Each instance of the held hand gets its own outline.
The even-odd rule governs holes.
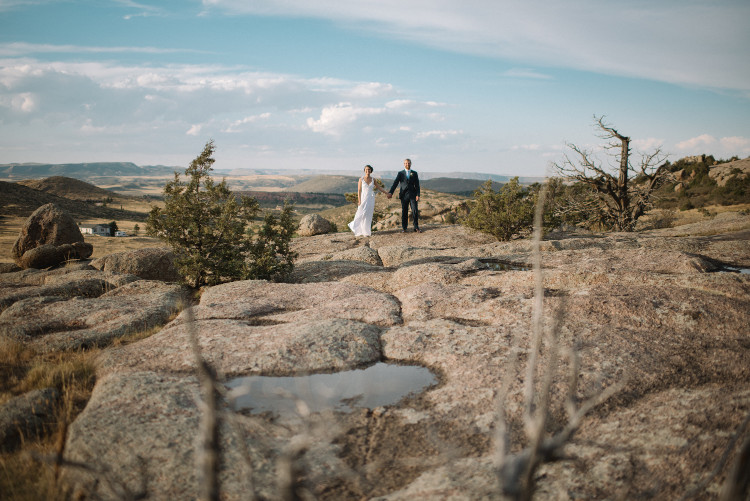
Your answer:
[[[415,199],[418,203],[420,197],[418,195],[417,197],[416,195]]]

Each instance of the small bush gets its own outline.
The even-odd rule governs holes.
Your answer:
[[[705,208],[703,207],[699,208],[697,211],[705,217],[711,218],[715,216],[716,214],[711,212]]]
[[[685,211],[690,210],[695,208],[695,207],[690,199],[686,199],[681,203],[679,207],[680,211]]]
[[[675,211],[666,209],[654,215],[647,226],[647,228],[652,229],[658,229],[669,228],[673,227],[675,222],[677,219],[677,215]]]
[[[492,186],[492,181],[488,180],[475,192],[474,199],[470,204],[468,213],[459,221],[464,225],[491,235],[501,241],[508,241],[515,235],[528,233],[532,230],[535,199],[530,193],[529,189],[523,188],[518,182],[518,177],[515,177],[495,192]]]

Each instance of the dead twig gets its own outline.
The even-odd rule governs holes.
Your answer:
[[[523,423],[528,445],[517,454],[510,454],[511,439],[504,408],[512,381],[518,373],[520,343],[519,336],[515,336],[502,386],[498,394],[498,414],[496,440],[496,465],[501,495],[506,499],[529,501],[535,490],[535,478],[537,470],[542,464],[563,459],[563,449],[578,429],[584,416],[595,407],[619,391],[624,385],[624,381],[606,388],[580,403],[577,402],[578,378],[580,364],[578,350],[574,345],[569,351],[568,357],[570,369],[568,380],[568,392],[565,407],[568,417],[567,423],[561,430],[549,437],[544,437],[549,420],[552,385],[560,356],[560,334],[565,307],[564,300],[553,316],[552,326],[547,331],[544,327],[544,294],[540,244],[542,232],[542,215],[547,189],[546,184],[540,193],[535,215],[533,261],[535,276],[535,292],[532,316],[532,332],[531,347],[526,369],[524,392]],[[535,380],[540,367],[544,367],[540,376],[541,381],[536,391]],[[547,357],[542,365],[542,345],[546,346]]]

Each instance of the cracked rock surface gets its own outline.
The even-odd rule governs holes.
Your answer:
[[[220,479],[223,499],[245,499],[251,491],[260,499],[280,499],[278,473],[293,449],[299,490],[319,499],[486,499],[498,496],[494,464],[497,394],[514,349],[524,364],[531,351],[531,320],[535,282],[530,241],[497,242],[460,226],[426,226],[421,234],[380,231],[365,240],[346,233],[299,238],[293,243],[300,256],[293,283],[237,282],[205,289],[198,303],[166,324],[158,333],[129,345],[105,349],[98,361],[96,389],[84,412],[71,425],[65,456],[71,460],[95,463],[111,482],[96,482],[96,475],[71,475],[68,480],[106,499],[116,499],[118,484],[147,499],[196,498],[198,490],[196,443],[201,409],[189,334],[195,333],[202,353],[224,381],[241,375],[287,376],[348,370],[381,361],[429,367],[440,383],[392,405],[371,409],[290,416],[231,412],[226,396],[222,398]],[[726,265],[750,267],[750,217],[735,213],[699,226],[628,234],[559,233],[541,242],[545,326],[559,320],[561,349],[578,348],[581,362],[576,397],[579,401],[596,391],[623,381],[623,389],[591,412],[564,451],[569,459],[543,466],[538,477],[539,499],[596,499],[609,498],[678,499],[707,478],[701,499],[717,499],[729,466],[708,478],[732,437],[750,411],[750,274],[722,271]],[[0,326],[6,314],[21,325],[21,312],[39,308],[61,323],[77,314],[91,331],[118,311],[145,311],[146,303],[168,305],[169,287],[138,279],[95,297],[67,299],[60,295],[20,298],[0,315]],[[550,432],[564,426],[569,359],[563,355],[553,367]],[[513,377],[505,404],[515,452],[523,446],[523,370]],[[12,333],[35,342],[57,336],[58,330],[31,326]],[[100,310],[99,320],[82,312]]]

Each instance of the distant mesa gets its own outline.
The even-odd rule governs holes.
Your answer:
[[[58,176],[74,177],[79,179],[100,176],[144,176],[169,175],[181,168],[161,166],[139,166],[130,162],[96,162],[90,163],[47,164],[43,163],[20,163],[0,164],[0,176],[9,179],[31,179]]]

